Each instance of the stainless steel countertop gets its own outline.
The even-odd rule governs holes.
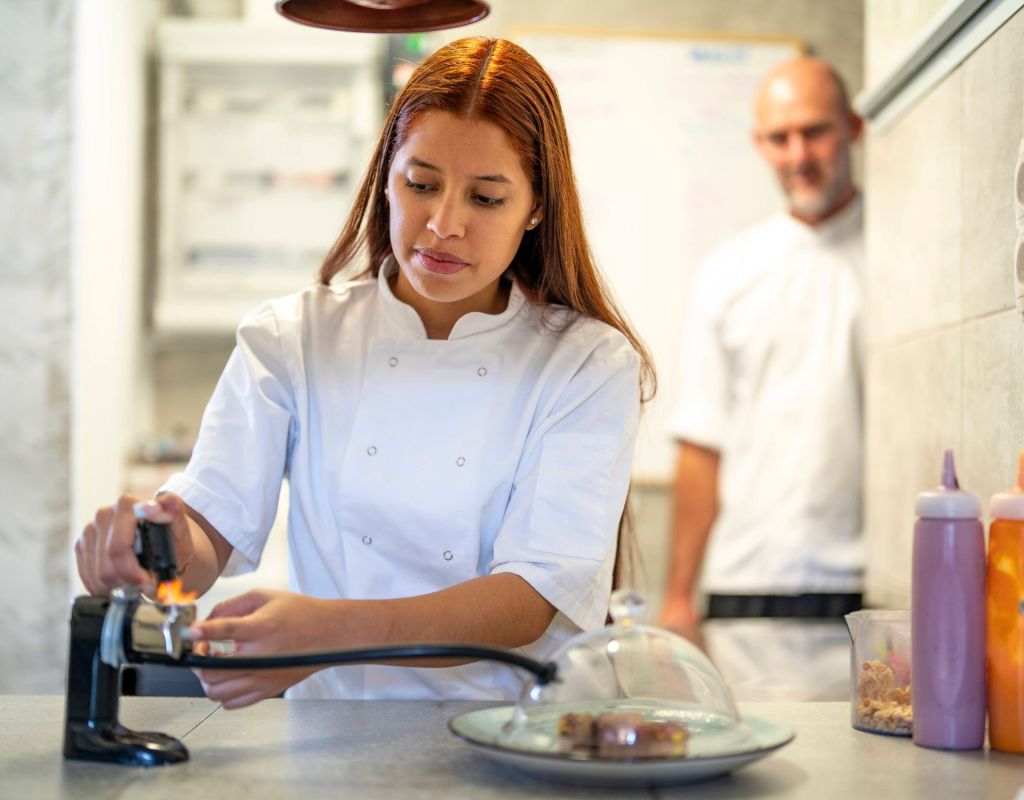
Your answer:
[[[0,798],[137,798],[144,800],[196,798],[374,798],[462,798],[469,799],[546,797],[828,798],[1012,798],[1024,784],[1024,757],[986,751],[959,753],[933,751],[915,747],[910,740],[862,733],[851,729],[847,702],[743,703],[741,711],[793,727],[797,739],[773,755],[728,776],[697,785],[645,790],[605,790],[540,782],[487,760],[447,731],[449,717],[488,704],[467,702],[269,700],[247,709],[227,713],[209,700],[185,698],[123,698],[121,719],[128,727],[161,731],[182,738],[192,753],[189,763],[150,769],[65,761],[62,757],[63,696],[0,696]]]

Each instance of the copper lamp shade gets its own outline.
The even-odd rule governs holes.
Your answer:
[[[317,27],[347,31],[387,33],[409,33],[431,31],[457,27],[483,19],[489,12],[488,4],[477,0],[276,0],[277,11],[285,17],[296,22]]]

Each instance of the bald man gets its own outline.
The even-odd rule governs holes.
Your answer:
[[[851,111],[844,86],[833,69],[818,59],[802,57],[779,66],[764,78],[756,97],[754,143],[778,179],[788,208],[718,248],[697,271],[683,350],[683,384],[672,428],[679,445],[674,489],[670,571],[662,611],[662,624],[684,630],[699,623],[698,579],[707,598],[706,617],[835,617],[860,607],[862,583],[861,500],[862,426],[860,315],[863,253],[860,198],[852,180],[850,149],[861,133],[861,120]]]

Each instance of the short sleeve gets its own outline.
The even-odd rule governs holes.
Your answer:
[[[273,307],[265,304],[248,316],[238,329],[235,346],[204,413],[193,454],[184,472],[172,476],[160,490],[173,492],[203,516],[249,563],[245,566],[256,567],[274,520],[292,432],[294,400]]]
[[[677,439],[720,450],[725,440],[730,404],[728,362],[720,334],[721,292],[717,282],[719,268],[713,256],[702,265],[695,279],[681,343],[680,383],[679,398],[670,421],[671,434]]]
[[[494,545],[491,572],[511,572],[519,575],[582,630],[604,625],[611,586],[619,523],[627,494],[639,412],[639,358],[623,338],[612,354],[596,352],[581,365],[531,431],[520,460],[507,510]]]

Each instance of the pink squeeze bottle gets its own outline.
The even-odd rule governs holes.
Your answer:
[[[916,505],[918,519],[914,528],[912,579],[912,681],[913,741],[919,746],[961,750],[982,748],[985,734],[985,552],[979,500],[975,495],[959,489],[951,450],[945,452],[941,486],[919,494]]]

